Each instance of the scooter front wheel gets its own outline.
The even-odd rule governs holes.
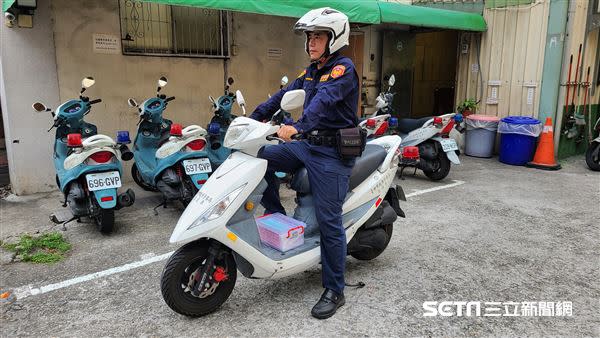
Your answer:
[[[600,150],[599,150],[594,159],[594,152],[597,150],[595,149],[600,147],[600,143],[596,142],[593,142],[589,144],[589,145],[585,155],[586,163],[591,170],[596,171],[600,171]]]
[[[191,243],[177,250],[169,259],[163,271],[161,278],[161,292],[167,305],[176,312],[189,317],[198,317],[206,315],[215,311],[227,300],[234,288],[237,277],[236,263],[230,253],[223,253],[218,257],[214,257],[213,267],[208,267],[209,275],[203,288],[198,294],[194,295],[194,284],[201,279],[201,275],[209,258],[210,241],[200,241]]]
[[[134,163],[131,169],[131,174],[133,178],[135,183],[143,189],[147,191],[156,192],[160,191],[155,187],[150,185],[144,182],[143,179],[140,174],[136,164]]]
[[[450,173],[451,163],[446,154],[446,153],[440,150],[438,153],[437,157],[434,161],[434,165],[435,169],[433,170],[423,170],[424,174],[430,179],[434,181],[438,181],[444,179]]]

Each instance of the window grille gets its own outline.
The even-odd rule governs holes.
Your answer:
[[[119,0],[119,8],[123,54],[130,55],[170,56],[220,58],[229,58],[228,29],[228,16],[226,11],[183,6],[175,6],[132,0]]]

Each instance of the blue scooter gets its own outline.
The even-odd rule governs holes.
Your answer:
[[[161,89],[168,83],[165,77],[158,79],[157,96],[150,98],[139,104],[132,97],[128,101],[129,106],[138,109],[140,117],[137,133],[134,143],[133,150],[135,161],[131,171],[134,181],[143,189],[149,191],[158,191],[162,193],[163,201],[153,209],[157,215],[156,209],[161,206],[166,207],[169,201],[178,200],[185,206],[189,203],[208,178],[213,169],[206,148],[206,130],[194,124],[182,129],[181,125],[164,118],[162,115],[169,102],[175,99],[159,93]]]
[[[90,112],[92,105],[101,102],[101,99],[91,100],[83,95],[84,91],[95,83],[94,78],[87,77],[82,80],[82,87],[78,99],[72,99],[60,105],[54,112],[43,104],[38,102],[33,104],[33,109],[39,112],[50,112],[55,120],[48,132],[56,128],[53,157],[56,170],[56,183],[64,195],[63,207],[69,206],[73,217],[62,222],[56,214],[51,215],[51,220],[57,223],[62,223],[64,230],[66,224],[76,219],[80,221],[80,217],[87,216],[94,220],[100,232],[109,233],[114,229],[114,211],[132,205],[135,199],[134,191],[129,189],[124,193],[117,196],[117,190],[122,184],[122,166],[119,158],[126,161],[133,157],[126,144],[130,143],[128,131],[118,131],[117,136],[117,142],[105,135],[97,134],[97,127],[84,121],[84,116]]]
[[[230,124],[237,116],[231,113],[232,106],[236,99],[235,93],[228,91],[235,80],[231,77],[229,77],[225,86],[224,94],[216,99],[209,95],[209,99],[212,103],[213,117],[208,125],[208,129],[210,148],[208,152],[211,163],[216,167],[220,166],[227,158],[231,153],[230,149],[222,146],[224,138]]]

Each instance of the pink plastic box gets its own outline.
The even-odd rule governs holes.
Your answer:
[[[256,220],[260,237],[262,243],[280,251],[284,252],[300,246],[304,244],[304,235],[305,223],[279,213],[275,213],[257,218]]]

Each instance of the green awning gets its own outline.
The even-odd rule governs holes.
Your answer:
[[[328,6],[344,12],[349,18],[351,22],[368,24],[391,23],[423,27],[439,28],[472,31],[486,31],[486,24],[484,18],[478,14],[438,9],[419,6],[406,5],[393,2],[386,2],[374,0],[261,0],[144,0],[144,1],[174,5],[208,8],[287,17],[300,17],[311,9]],[[3,0],[3,12],[7,10],[16,0]]]
[[[349,18],[351,22],[371,24],[392,23],[423,27],[441,28],[458,30],[477,31],[486,31],[486,24],[484,18],[477,14],[401,4],[393,2],[386,2],[374,0],[254,0],[143,0],[146,1],[174,5],[200,7],[269,15],[291,17],[300,17],[311,9],[328,6],[344,12]]]
[[[7,11],[12,5],[15,1],[16,0],[2,0],[3,4],[2,9],[3,9],[3,13]]]
[[[351,22],[360,23],[375,24],[380,23],[380,19],[379,8],[376,0],[273,0],[144,0],[144,1],[175,5],[198,7],[218,9],[250,13],[299,18],[307,12],[312,9],[323,7],[331,7],[343,12],[348,16]]]
[[[441,28],[457,30],[474,31],[486,31],[487,27],[484,18],[479,14],[439,9],[420,6],[406,5],[397,3],[385,2],[378,2],[381,16],[381,22],[388,23],[394,23],[422,27]]]

